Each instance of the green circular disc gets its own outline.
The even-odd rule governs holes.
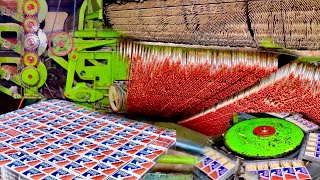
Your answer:
[[[257,118],[255,119],[247,120],[239,123],[231,127],[226,133],[224,137],[225,144],[229,149],[235,153],[246,157],[255,158],[271,158],[280,157],[293,151],[299,147],[303,140],[304,134],[302,130],[296,125],[292,123],[282,119],[274,118]],[[273,133],[267,136],[261,136],[261,134],[257,135],[254,131],[256,132],[257,129],[261,129],[261,127],[268,127],[273,129]]]
[[[38,84],[40,80],[40,76],[38,70],[36,68],[32,67],[27,67],[23,69],[21,73],[21,79],[23,83],[27,85],[32,87],[37,85]]]

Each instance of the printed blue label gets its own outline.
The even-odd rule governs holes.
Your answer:
[[[28,166],[26,164],[20,161],[15,161],[13,162],[8,164],[7,166],[11,168],[16,168]]]
[[[55,177],[61,177],[66,176],[71,174],[69,172],[62,169],[59,169],[51,174]]]
[[[100,163],[93,168],[93,169],[99,172],[104,171],[102,170],[107,170],[112,169],[112,167],[103,163]]]
[[[82,176],[88,178],[96,177],[97,176],[101,176],[101,173],[98,172],[93,170],[89,170],[85,172],[85,174],[84,172]]]
[[[54,163],[63,162],[64,161],[68,161],[60,156],[54,156],[54,157],[49,159],[48,161]]]
[[[114,177],[118,179],[126,178],[133,177],[135,177],[131,175],[131,174],[124,171],[118,170],[120,171],[118,171],[112,175]]]
[[[258,170],[259,177],[265,179],[269,179],[270,178],[269,171],[270,170]]]
[[[34,168],[32,168],[28,170],[24,172],[23,171],[23,175],[28,176],[26,177],[31,177],[35,175],[44,174],[42,172]]]
[[[46,162],[41,162],[41,163],[35,166],[35,168],[40,170],[41,171],[47,169],[53,168],[54,167],[50,164]]]

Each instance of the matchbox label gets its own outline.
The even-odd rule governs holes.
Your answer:
[[[97,180],[101,180],[105,179],[106,176],[102,174],[101,173],[90,169],[91,170],[89,170],[82,174],[83,177],[90,179]]]
[[[144,130],[144,132],[155,134],[159,135],[163,133],[166,129],[154,126],[152,126]]]
[[[12,160],[7,157],[1,154],[0,155],[0,164],[1,166],[10,162],[12,162],[10,161]]]
[[[134,174],[138,176],[139,177],[141,177],[144,173],[148,172],[146,171],[148,170],[140,166],[133,164],[129,163],[125,165],[122,169],[123,170]]]
[[[54,177],[62,180],[69,180],[73,178],[74,176],[75,175],[71,174],[67,171],[62,169],[59,169],[50,174]]]
[[[107,114],[99,112],[95,112],[88,114],[88,116],[94,118],[99,119],[107,115]]]
[[[77,130],[67,125],[65,126],[59,127],[58,129],[63,131],[66,132],[71,133]]]
[[[65,114],[60,117],[68,120],[74,120],[81,117],[82,115],[78,113],[72,112],[71,113]]]
[[[46,115],[36,118],[34,118],[34,121],[38,122],[45,123],[49,122],[55,119],[55,116],[51,115]]]
[[[81,142],[80,141],[79,145],[87,148],[92,149],[96,148],[98,145],[89,141],[85,140]]]
[[[64,158],[60,156],[55,156],[51,158],[48,160],[48,161],[54,164],[59,166],[63,166],[70,163],[70,161],[65,158]]]
[[[27,169],[29,166],[24,163],[20,161],[17,160],[11,163],[7,164],[7,168],[8,166],[9,168],[14,170],[18,172],[21,172]]]
[[[49,175],[45,177],[41,180],[59,180],[55,178],[50,175]]]
[[[229,170],[223,166],[218,167],[216,170],[215,170],[209,174],[209,178],[210,177],[213,179],[218,179],[223,177],[221,176],[224,176]]]
[[[44,135],[38,138],[41,140],[51,143],[57,140],[58,139],[53,136],[48,134],[47,134],[45,135]]]
[[[79,105],[74,104],[72,105],[67,107],[67,109],[74,110],[74,111],[78,110],[83,109],[83,107]]]
[[[109,165],[103,163],[99,163],[99,164],[93,167],[93,168],[95,171],[103,173],[107,175],[110,175],[116,171],[116,169]]]
[[[76,111],[78,113],[80,113],[86,115],[88,115],[92,113],[93,111],[94,113],[94,110],[88,109],[81,109]]]
[[[110,123],[112,124],[107,124],[109,125],[105,126],[105,128],[114,129],[116,131],[120,131],[124,129],[125,128],[115,124]]]
[[[89,168],[91,168],[97,164],[98,163],[90,159],[85,157],[82,157],[78,159],[74,162],[80,163],[78,164],[85,166]]]
[[[157,138],[159,136],[155,135],[146,133],[141,133],[137,135],[137,137],[146,138],[152,139],[152,140]]]
[[[88,157],[96,160],[99,161],[106,157],[106,156],[96,151],[92,150],[88,152],[84,155]]]
[[[55,131],[50,131],[52,132],[48,133],[54,136],[60,137],[61,138],[67,136],[67,133],[64,132],[59,130],[53,130]]]
[[[14,111],[16,114],[23,115],[31,112],[34,111],[34,110],[28,107],[27,107]]]
[[[168,149],[171,145],[172,144],[168,144],[161,141],[155,140],[157,141],[153,141],[151,145],[154,146],[158,146],[156,147]]]
[[[70,110],[58,109],[56,110],[50,112],[50,113],[57,116],[62,116],[63,115],[72,112]]]
[[[155,162],[140,158],[135,158],[129,163],[134,164],[138,166],[145,167],[143,168],[151,169],[155,164]]]
[[[0,144],[0,153],[4,152],[12,148],[10,148],[10,147],[5,144],[1,143]]]
[[[164,151],[164,150],[152,147],[148,146],[143,149],[145,151],[159,155],[160,155],[165,152]]]
[[[19,146],[25,143],[16,138],[12,138],[6,141],[5,142],[10,145],[15,146]]]
[[[53,104],[53,105],[61,107],[64,107],[69,106],[73,104],[72,102],[64,101],[59,101],[61,102],[57,102]]]
[[[125,162],[115,158],[111,157],[107,157],[101,161],[106,164],[117,168],[120,167],[125,164]]]
[[[143,150],[140,151],[135,155],[142,158],[146,158],[151,160],[155,160],[159,155],[158,155],[154,153]]]
[[[43,149],[38,149],[40,150],[35,151],[33,154],[37,156],[42,158],[47,159],[54,155],[54,154],[48,151]]]
[[[35,166],[34,167],[42,172],[48,173],[52,173],[53,171],[57,170],[57,168],[50,164],[46,162],[42,162],[40,163]]]
[[[93,134],[98,131],[95,130],[90,128],[85,128],[87,127],[81,129],[78,131],[84,132],[82,133]]]
[[[73,132],[72,133],[72,134],[80,137],[84,138],[90,135],[87,133],[85,133],[81,131],[75,131]]]
[[[63,139],[61,139],[53,143],[59,146],[68,147],[72,146],[73,144],[70,142]]]
[[[57,119],[56,119],[47,123],[47,125],[53,127],[58,128],[64,125],[68,124],[69,123],[65,120],[59,118]]]
[[[37,128],[39,130],[46,133],[51,133],[49,132],[56,130],[54,128],[46,126],[41,126]]]
[[[12,119],[18,116],[18,114],[14,112],[11,112],[4,114],[0,116],[0,121],[4,121],[7,120]]]
[[[118,151],[115,152],[110,155],[112,157],[123,161],[126,162],[131,161],[129,160],[133,159],[133,157],[125,153]]]
[[[85,126],[95,129],[99,129],[104,126],[98,123],[92,122],[88,124]]]
[[[297,178],[303,180],[312,179],[307,169],[305,168],[307,167],[298,167],[294,168],[294,169],[296,173],[297,177]]]
[[[205,158],[196,164],[196,168],[197,166],[200,170],[201,169],[207,166],[213,162],[214,160],[208,157],[205,157]],[[210,168],[212,167],[208,167],[206,168]],[[209,172],[211,171],[210,169]]]
[[[121,131],[124,133],[128,133],[129,134],[136,135],[140,133],[141,132],[131,129],[127,128]]]
[[[36,147],[36,146],[29,143],[23,145],[22,144],[19,148],[30,153],[31,153],[39,149],[39,147]]]
[[[33,140],[34,138],[26,134],[22,134],[15,137],[21,141],[28,142],[29,142]]]
[[[259,170],[258,172],[260,180],[269,180],[270,178],[269,170]]]
[[[152,125],[150,125],[145,123],[139,122],[135,122],[134,124],[127,126],[133,129],[138,129],[136,130],[142,131],[146,129]]]
[[[122,170],[118,170],[117,172],[112,175],[112,177],[113,177],[120,180],[121,179],[128,179],[132,180],[139,179],[130,173],[128,173]]]
[[[46,150],[53,153],[57,154],[62,152],[63,150],[64,152],[64,149],[57,145],[52,144],[44,148]]]
[[[80,140],[81,142],[81,139],[74,135],[70,134],[62,139],[65,139],[63,140],[69,141],[75,143],[79,142]]]
[[[114,135],[128,139],[130,139],[135,136],[129,133],[121,132],[119,132]]]
[[[102,154],[108,155],[114,152],[114,150],[104,146],[99,146],[93,149],[95,150],[95,151],[99,153],[103,153]]]
[[[44,133],[35,129],[33,129],[31,130],[26,132],[26,134],[27,134],[34,137],[38,137],[44,134]]]
[[[114,122],[120,119],[122,116],[118,115],[110,114],[101,118],[100,119],[107,122]]]
[[[126,153],[131,154],[132,154],[132,155],[139,151],[139,149],[133,147],[125,146],[126,145],[122,146],[116,150]]]
[[[117,148],[121,146],[122,144],[121,143],[108,139],[110,140],[103,141],[102,144],[103,145],[114,148]]]
[[[283,179],[283,173],[281,168],[277,169],[271,169],[270,172],[271,180],[276,180]]]
[[[119,132],[116,130],[105,127],[104,127],[100,129],[101,132],[105,132],[110,134],[114,134],[113,135]]]
[[[1,124],[0,125],[0,132],[2,132],[8,129],[8,127]]]
[[[38,108],[39,111],[48,113],[49,112],[53,110],[57,110],[59,107],[52,105],[47,106]]]
[[[40,116],[44,115],[44,113],[40,111],[35,111],[31,112],[20,117],[24,118],[33,119]]]
[[[73,160],[78,159],[76,158],[80,157],[80,155],[73,151],[67,150],[66,150],[59,155],[65,158],[69,158],[67,159]]]
[[[159,136],[167,138],[171,138],[176,139],[176,131],[172,130],[166,130]]]
[[[20,161],[24,163],[32,166],[37,164],[41,162],[40,159],[38,159],[30,155],[27,155],[19,159]]]
[[[27,154],[24,153],[16,150],[10,150],[4,153],[6,154],[6,155],[14,159],[18,159],[23,157],[27,155]]]
[[[77,119],[72,122],[82,125],[85,125],[93,121],[94,121],[94,119],[84,116],[82,117]]]
[[[16,117],[18,118],[15,118],[11,120],[8,121],[11,121],[19,123],[23,123],[27,122],[27,120],[21,117]]]
[[[118,120],[113,123],[124,126],[128,126],[133,125],[136,121],[131,120],[124,118],[122,118]]]
[[[77,163],[73,162],[72,162],[64,167],[66,168],[66,169],[77,172],[78,173],[82,173],[86,171],[87,170],[89,169]]]
[[[0,133],[0,141],[4,141],[10,138],[12,138],[8,135],[3,133]]]
[[[288,180],[296,180],[296,176],[295,172],[293,168],[283,168],[282,171],[283,169],[283,174],[285,179]]]
[[[48,143],[39,139],[37,139],[35,140],[30,142],[30,144],[31,144],[38,147],[42,148],[49,145]]]
[[[89,150],[80,145],[76,145],[78,144],[74,145],[68,148],[69,150],[82,154],[85,152],[89,151]]]
[[[46,102],[40,102],[27,106],[30,108],[34,108],[35,109],[47,106],[50,104]]]
[[[7,126],[14,127],[19,126],[19,122],[16,121],[12,121],[10,120],[3,123],[3,124]]]
[[[21,125],[14,127],[15,129],[23,132],[27,132],[27,131],[31,130],[31,127],[29,127],[25,125]]]
[[[94,134],[87,137],[89,139],[91,139],[98,142],[102,142],[103,140],[108,139],[112,137],[112,135],[106,133],[100,132],[95,134]]]

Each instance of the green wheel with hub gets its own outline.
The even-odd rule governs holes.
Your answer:
[[[37,69],[33,67],[27,67],[23,69],[21,73],[21,79],[23,83],[31,87],[33,87],[37,85],[38,85],[38,84],[40,80],[40,75]]]
[[[271,158],[280,157],[292,152],[298,148],[302,142],[304,137],[303,131],[296,125],[292,123],[282,119],[274,118],[257,118],[255,119],[247,120],[239,123],[231,127],[226,133],[224,137],[225,144],[230,150],[239,155],[251,158]]]

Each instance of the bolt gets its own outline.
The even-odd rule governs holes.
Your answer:
[[[34,77],[32,75],[28,75],[28,78],[31,79]]]
[[[35,26],[36,25],[32,22],[29,22],[28,24],[29,28],[31,28]]]
[[[30,12],[31,11],[35,9],[34,5],[33,4],[29,4],[27,8]]]
[[[76,55],[72,55],[72,59],[76,59],[78,57]]]
[[[34,57],[30,56],[29,55],[27,59],[29,63],[33,63],[34,61]]]

